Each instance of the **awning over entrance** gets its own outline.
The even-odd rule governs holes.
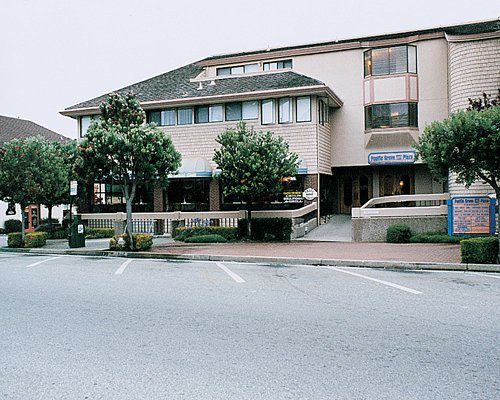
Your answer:
[[[183,158],[179,169],[177,174],[168,176],[172,179],[181,178],[191,178],[212,177],[212,168],[208,160],[204,158]]]

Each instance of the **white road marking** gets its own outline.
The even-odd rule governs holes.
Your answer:
[[[26,267],[33,267],[41,264],[46,262],[61,258],[63,256],[56,256],[58,257],[54,257],[50,258],[37,262],[31,264]]]
[[[229,275],[235,282],[240,283],[245,283],[245,280],[244,280],[238,275],[225,266],[224,264],[220,263],[217,262],[216,265]]]
[[[404,291],[414,294],[422,294],[422,292],[406,287],[389,282],[373,278],[363,275],[342,269],[334,267],[329,267],[329,268],[342,273],[348,274],[365,279],[369,280],[388,286]]]
[[[475,273],[475,272],[471,274],[476,275],[484,276],[497,279],[500,279],[500,275],[496,274],[498,275],[489,274],[485,273]]]
[[[118,270],[114,273],[117,275],[121,275],[129,264],[134,260],[130,259],[126,261],[118,268]]]

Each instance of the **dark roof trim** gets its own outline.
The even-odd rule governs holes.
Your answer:
[[[207,66],[251,61],[320,53],[369,47],[381,46],[391,44],[407,43],[438,38],[443,38],[447,35],[453,36],[478,35],[500,31],[500,23],[498,19],[487,21],[444,27],[397,33],[364,37],[311,44],[282,47],[271,49],[220,55],[209,57],[201,61],[202,64]]]
[[[280,97],[288,95],[325,95],[331,99],[334,107],[341,107],[343,104],[342,100],[326,85],[316,85],[314,86],[257,91],[199,97],[192,97],[179,99],[147,101],[140,102],[141,106],[144,110],[148,110],[161,107],[167,107],[197,105],[219,102],[225,102],[243,100],[255,100],[265,98],[271,98]],[[99,114],[99,106],[60,111],[61,115],[77,117],[76,116]]]

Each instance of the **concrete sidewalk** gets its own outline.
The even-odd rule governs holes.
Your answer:
[[[460,246],[455,244],[402,244],[312,241],[293,241],[289,243],[274,243],[244,242],[220,244],[188,244],[175,241],[168,237],[154,237],[152,250],[145,252],[112,252],[108,250],[109,239],[96,239],[86,240],[86,248],[70,249],[66,240],[48,240],[45,247],[37,249],[7,249],[5,237],[0,237],[1,251],[22,252],[44,254],[57,254],[165,259],[248,262],[283,264],[295,264],[386,268],[421,269],[500,272],[500,265],[472,264],[461,264]]]

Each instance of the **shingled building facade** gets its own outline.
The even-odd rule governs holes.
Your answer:
[[[135,93],[146,113],[149,122],[155,122],[173,141],[183,158],[180,172],[172,178],[167,193],[158,188],[144,188],[138,199],[137,210],[148,211],[183,210],[225,210],[239,207],[239,199],[224,197],[216,179],[217,167],[212,160],[218,134],[242,120],[257,130],[268,130],[285,138],[301,161],[296,177],[285,182],[283,192],[267,200],[267,207],[282,208],[299,207],[303,204],[297,196],[286,196],[310,188],[317,190],[320,214],[350,213],[352,207],[358,207],[373,197],[397,194],[440,193],[448,188],[433,180],[425,164],[416,158],[413,147],[427,123],[445,118],[468,97],[479,96],[487,88],[499,88],[500,33],[498,20],[456,26],[241,53],[210,57],[116,91]],[[94,183],[87,212],[122,210],[121,193],[109,182]],[[80,138],[84,136],[92,118],[98,118],[98,105],[108,97],[104,95],[65,109],[62,114],[77,119]],[[456,59],[467,58],[467,74],[461,74]],[[462,47],[478,55],[472,59],[459,51]],[[458,88],[467,88],[460,101],[455,100]]]

